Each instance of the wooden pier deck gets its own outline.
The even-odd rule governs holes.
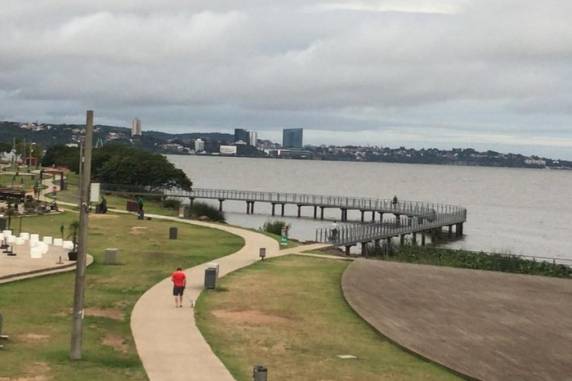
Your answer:
[[[455,235],[463,235],[463,225],[467,218],[467,210],[461,206],[419,201],[399,200],[376,198],[277,192],[196,188],[190,190],[174,189],[153,189],[148,187],[102,184],[101,189],[106,193],[117,193],[127,195],[146,195],[188,199],[191,206],[196,199],[218,200],[221,212],[225,201],[245,201],[247,214],[253,214],[255,203],[264,203],[271,204],[271,215],[276,216],[276,206],[281,206],[280,215],[284,216],[285,205],[297,205],[297,217],[301,217],[303,207],[313,208],[313,218],[323,220],[325,209],[339,209],[341,213],[340,222],[348,222],[348,211],[355,210],[361,212],[361,223],[345,224],[335,228],[321,228],[316,231],[316,241],[331,244],[335,246],[345,246],[348,251],[352,245],[361,244],[364,251],[367,243],[372,242],[378,244],[380,240],[390,240],[394,237],[400,237],[402,243],[406,235],[412,235],[413,241],[417,240],[417,234],[421,234],[421,243],[425,244],[425,235],[447,226],[450,234],[455,226]],[[371,219],[366,223],[366,213],[371,213]],[[394,216],[384,220],[384,215]]]

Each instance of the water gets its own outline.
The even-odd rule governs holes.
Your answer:
[[[390,198],[396,195],[403,200],[422,200],[460,205],[468,208],[468,220],[464,230],[466,238],[448,245],[457,248],[572,259],[572,171],[560,171],[500,168],[373,163],[310,161],[193,156],[168,156],[169,160],[188,174],[196,187],[289,192]],[[224,206],[228,223],[257,228],[270,218],[270,206],[262,203],[256,203],[254,216],[246,215],[246,203],[225,201]],[[296,219],[297,206],[287,206],[285,214],[292,216],[286,220],[292,225],[291,237],[306,240],[314,238],[314,229],[319,226],[329,226],[332,222],[309,219],[314,211],[311,207],[303,208],[303,214],[309,218]],[[326,216],[333,219],[340,219],[340,210],[326,210]],[[348,217],[359,220],[359,212],[355,212]]]

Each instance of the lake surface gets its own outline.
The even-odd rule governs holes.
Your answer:
[[[466,236],[463,240],[449,244],[450,247],[529,255],[572,259],[572,171],[560,171],[502,168],[347,162],[315,161],[169,155],[168,159],[191,177],[195,187],[288,192],[391,198],[396,194],[400,200],[422,200],[460,205],[468,208],[468,221],[464,229]],[[227,221],[233,224],[257,228],[270,218],[270,204],[256,203],[254,215],[245,215],[246,203],[226,201],[224,205]],[[286,214],[291,217],[286,219],[292,226],[290,232],[291,237],[306,240],[314,239],[315,227],[332,225],[327,221],[316,221],[310,218],[313,212],[311,207],[303,208],[303,213],[307,218],[297,219],[297,206],[286,206]],[[326,217],[340,219],[340,210],[326,209]],[[348,217],[359,220],[359,212],[355,212]]]

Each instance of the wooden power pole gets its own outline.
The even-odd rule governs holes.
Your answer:
[[[83,331],[85,284],[86,258],[88,231],[89,193],[90,191],[92,144],[94,113],[90,109],[86,116],[86,125],[84,147],[80,160],[80,167],[82,170],[82,175],[80,179],[80,213],[78,243],[78,252],[76,265],[73,313],[73,321],[71,339],[70,357],[73,361],[81,359],[81,355]]]

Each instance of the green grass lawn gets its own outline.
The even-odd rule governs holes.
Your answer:
[[[79,176],[71,171],[66,176],[66,190],[57,193],[57,200],[72,203],[78,203],[79,199]],[[144,201],[144,209],[146,214],[158,214],[170,216],[178,216],[178,210],[162,207],[160,200],[143,197]],[[107,201],[107,205],[109,209],[113,209],[126,210],[126,201],[133,198],[129,196],[123,197],[122,196],[107,194],[109,195],[104,195]],[[59,185],[59,178],[58,176],[55,182]]]
[[[289,256],[261,262],[231,274],[221,280],[219,291],[203,293],[196,306],[197,324],[211,346],[237,380],[244,381],[251,380],[252,365],[263,364],[269,368],[269,379],[274,381],[333,380],[455,380],[459,378],[439,366],[428,362],[404,351],[384,338],[354,313],[344,300],[340,286],[341,276],[349,262],[297,256]],[[356,355],[358,359],[342,360],[337,355]]]
[[[281,245],[281,236],[276,234],[264,231],[260,229],[252,229],[252,230],[265,235],[277,241],[280,245],[280,249],[284,249],[293,248],[301,245],[299,241],[294,239],[288,239],[288,241],[287,245]]]
[[[87,270],[86,311],[83,360],[76,363],[68,361],[74,274],[70,273],[0,285],[0,310],[4,315],[4,331],[11,336],[4,350],[0,352],[0,379],[69,380],[147,380],[146,376],[136,352],[130,330],[129,319],[132,308],[139,297],[149,288],[172,272],[176,266],[190,267],[236,251],[244,244],[242,238],[212,229],[155,220],[138,221],[133,215],[90,215],[89,251],[97,261]],[[23,230],[59,237],[61,224],[67,225],[79,215],[69,212],[56,216],[32,217],[23,219]],[[100,264],[104,249],[109,247],[119,247],[122,265],[108,266]],[[179,226],[179,240],[168,240],[168,231],[171,226]]]
[[[11,187],[20,188],[29,191],[33,189],[34,184],[36,180],[39,180],[39,175],[32,175],[22,172],[23,174],[17,176],[14,174],[0,174],[0,188],[5,187]]]

